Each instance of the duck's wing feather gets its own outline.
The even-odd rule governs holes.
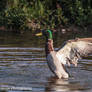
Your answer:
[[[79,38],[72,40],[68,40],[63,47],[58,50],[56,55],[61,62],[62,64],[66,64],[70,65],[70,63],[75,64],[73,65],[77,66],[77,61],[83,57],[85,57],[92,53],[92,38],[84,38],[80,39]]]

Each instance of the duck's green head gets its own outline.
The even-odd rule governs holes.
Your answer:
[[[46,37],[46,39],[52,39],[52,31],[50,30],[42,30],[41,32],[36,34],[36,36],[42,36],[42,35]]]

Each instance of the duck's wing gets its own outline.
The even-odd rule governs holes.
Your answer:
[[[61,62],[62,64],[66,64],[70,65],[71,63],[75,65],[76,67],[77,65],[77,61],[83,57],[85,57],[92,53],[92,38],[85,38],[79,39],[80,38],[73,40],[69,40],[65,43],[63,47],[58,50],[56,55]]]

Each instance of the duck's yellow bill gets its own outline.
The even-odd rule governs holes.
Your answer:
[[[36,36],[42,36],[42,32],[38,33],[37,32]]]

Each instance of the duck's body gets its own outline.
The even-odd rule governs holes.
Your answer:
[[[43,33],[46,37],[46,44],[45,48],[46,56],[47,63],[51,71],[59,78],[68,78],[69,76],[64,67],[65,64],[69,64],[67,65],[74,64],[76,67],[77,65],[78,60],[82,58],[83,57],[87,56],[92,53],[92,38],[83,38],[81,39],[77,38],[79,39],[70,40],[66,41],[64,45],[57,51],[55,51],[53,47],[53,43],[52,34],[50,30],[46,30],[48,31],[45,31],[45,33]]]
[[[46,52],[46,57],[47,63],[50,69],[58,78],[63,78],[61,77],[66,78],[70,77],[68,75],[68,72],[67,74],[62,64],[58,58],[57,56],[57,52],[55,50],[54,52],[53,45],[53,40],[49,39],[46,43],[46,48],[45,46]]]

